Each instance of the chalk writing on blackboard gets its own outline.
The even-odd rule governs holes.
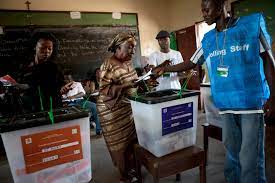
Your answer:
[[[134,32],[137,36],[138,41],[138,31],[137,27],[71,27],[65,28],[51,27],[43,28],[37,27],[30,29],[25,27],[19,28],[8,27],[4,29],[5,33],[4,35],[0,35],[0,75],[10,74],[11,75],[18,71],[20,64],[28,61],[33,56],[29,54],[34,52],[34,48],[31,48],[31,42],[30,44],[31,35],[37,32],[51,32],[57,39],[58,46],[57,47],[57,56],[55,61],[61,69],[66,68],[71,68],[75,74],[76,79],[86,79],[93,70],[101,65],[105,58],[111,55],[107,52],[107,48],[112,39],[120,32]],[[134,66],[139,66],[140,50],[139,41],[137,45],[137,50],[133,60]]]

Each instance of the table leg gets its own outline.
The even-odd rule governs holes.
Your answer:
[[[181,181],[181,174],[179,173],[177,174],[176,175],[176,181],[179,181],[177,182]]]
[[[136,171],[137,177],[136,178],[138,179],[138,183],[142,183],[141,167],[141,164],[139,160],[138,159],[137,153],[135,150],[134,156],[135,154],[136,167]]]
[[[203,139],[204,143],[203,147],[204,146],[205,155],[206,165],[208,162],[208,143],[209,145],[208,136],[209,136],[208,132],[208,128],[209,124],[207,123],[206,123],[202,125],[203,127]]]
[[[200,183],[206,183],[206,163],[205,159],[204,159],[202,164],[199,166],[200,172]]]

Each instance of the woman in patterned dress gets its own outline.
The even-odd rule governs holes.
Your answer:
[[[131,178],[129,175],[130,170],[134,165],[134,160],[133,145],[138,142],[132,114],[131,106],[126,96],[133,95],[136,91],[134,82],[138,77],[134,68],[133,68],[131,60],[135,50],[136,41],[134,35],[129,33],[122,33],[117,35],[109,46],[108,50],[114,54],[110,58],[106,59],[101,66],[100,71],[99,95],[97,103],[97,107],[104,138],[114,164],[118,169],[120,174],[120,182],[130,182]]]

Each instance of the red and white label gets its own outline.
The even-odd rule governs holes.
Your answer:
[[[80,125],[74,126],[38,133],[25,136],[21,136],[22,145],[26,168],[26,173],[31,173],[51,167],[62,164],[78,160],[83,159],[82,146],[81,142]]]

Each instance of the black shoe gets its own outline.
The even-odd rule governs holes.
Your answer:
[[[96,135],[102,135],[102,131],[96,131]]]
[[[90,124],[90,129],[94,129],[95,128],[93,124],[91,122]]]

